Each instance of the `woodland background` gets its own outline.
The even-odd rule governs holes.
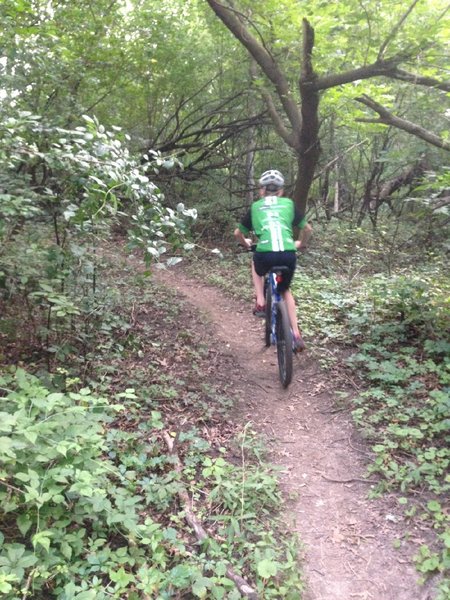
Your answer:
[[[415,556],[420,572],[440,575],[440,598],[449,598],[450,534],[448,525],[449,455],[448,225],[450,221],[448,7],[442,0],[324,2],[320,0],[235,1],[195,0],[3,0],[0,6],[0,249],[1,481],[0,589],[7,597],[58,598],[155,597],[240,597],[228,564],[254,583],[262,597],[299,597],[295,548],[290,540],[280,545],[276,526],[262,547],[263,527],[238,521],[240,469],[212,454],[195,427],[200,397],[218,397],[213,383],[190,401],[192,429],[184,435],[185,451],[192,477],[184,484],[161,435],[175,418],[167,407],[186,397],[187,375],[174,384],[162,364],[175,320],[168,298],[152,294],[147,271],[126,267],[126,256],[136,252],[145,264],[173,265],[182,260],[206,265],[214,283],[236,292],[226,275],[237,261],[245,278],[248,265],[234,255],[230,237],[236,221],[256,196],[258,173],[274,167],[286,174],[287,189],[314,227],[314,240],[296,284],[309,299],[303,326],[322,362],[351,356],[345,368],[361,379],[364,391],[352,400],[354,417],[375,454],[371,469],[382,479],[378,491],[398,490],[411,519],[418,519],[434,534]],[[177,504],[181,485],[196,486],[217,493],[217,504],[207,509],[228,514],[214,525],[229,542],[195,555],[181,531]],[[249,513],[262,506],[272,515],[278,501],[275,481],[257,457],[254,467],[254,496]],[[161,328],[138,332],[133,306],[143,302],[153,307]],[[151,387],[144,376],[125,377],[131,357],[145,355],[154,375]],[[208,350],[187,344],[187,357],[200,368]],[[242,529],[250,536],[243,547],[228,533]],[[154,341],[152,361],[143,349],[145,335]],[[224,490],[224,475],[236,488]],[[229,404],[222,397],[219,414]]]

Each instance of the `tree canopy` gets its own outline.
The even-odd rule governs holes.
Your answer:
[[[346,399],[375,456],[371,470],[381,478],[378,490],[401,490],[406,520],[417,516],[435,535],[432,545],[421,544],[417,561],[422,574],[448,572],[450,537],[444,500],[449,492],[448,317],[448,227],[450,220],[449,6],[444,0],[345,0],[1,0],[0,5],[0,339],[0,511],[0,592],[10,597],[75,599],[208,597],[297,598],[301,584],[294,543],[267,524],[280,504],[275,478],[261,471],[261,449],[245,426],[225,461],[229,427],[215,446],[210,440],[230,401],[223,396],[223,381],[210,383],[211,372],[224,355],[208,350],[195,322],[184,331],[173,293],[154,280],[155,270],[177,264],[194,250],[203,277],[241,296],[248,280],[248,256],[237,258],[230,245],[235,224],[258,194],[258,175],[274,167],[285,174],[286,190],[315,229],[311,252],[303,257],[292,286],[303,298],[302,320],[319,364],[332,365],[356,394],[337,389],[337,399]],[[210,519],[211,538],[192,512],[193,500]],[[442,578],[441,599],[449,597],[450,583]],[[179,442],[185,452],[183,469],[176,449]],[[184,518],[198,535],[185,534]],[[240,448],[242,465],[236,466],[236,448]],[[251,464],[244,462],[251,447]]]
[[[266,17],[271,29],[267,36],[255,23],[263,10],[267,16],[273,8],[269,3],[261,3],[255,16],[245,1],[239,11],[235,5],[212,0],[206,0],[212,9],[258,64],[267,81],[261,83],[261,92],[276,131],[297,156],[298,170],[294,198],[300,208],[304,210],[320,154],[320,96],[326,92],[352,84],[353,99],[369,107],[380,115],[380,119],[368,121],[393,126],[424,139],[429,143],[448,150],[449,144],[438,135],[427,131],[425,127],[392,115],[389,110],[366,93],[362,97],[354,93],[364,85],[366,90],[390,105],[399,89],[391,80],[430,88],[438,94],[450,91],[450,84],[440,78],[441,72],[435,58],[445,51],[440,38],[445,30],[443,19],[446,9],[437,3],[425,14],[418,8],[419,18],[414,20],[414,27],[410,26],[409,21],[419,2],[415,0],[406,10],[401,3],[392,4],[374,15],[368,10],[361,10],[360,3],[332,4],[332,15],[321,9],[320,3],[315,5],[315,10],[320,11],[320,29],[317,34],[312,24],[316,15],[313,8],[311,16],[303,17],[301,37],[299,24],[297,34],[300,39],[292,44],[292,49],[296,47],[298,66],[296,78],[292,73],[293,61],[285,59],[286,47],[280,52],[278,39],[284,38],[281,24]],[[321,52],[320,43],[324,37],[328,52]],[[322,60],[317,67],[315,50],[317,46]],[[375,91],[372,79],[382,79]],[[411,65],[415,67],[410,71],[403,69],[402,65]],[[341,92],[336,92],[335,99],[342,101]],[[336,20],[346,23],[344,27],[336,26]],[[356,41],[356,32],[365,35]],[[333,38],[333,49],[328,47]]]

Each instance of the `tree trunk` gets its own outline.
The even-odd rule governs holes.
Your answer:
[[[246,157],[246,164],[245,168],[246,172],[246,195],[247,205],[250,206],[254,199],[255,189],[256,188],[254,170],[254,164],[256,149],[256,127],[251,127],[248,131],[248,137]],[[257,66],[254,60],[251,58],[249,71],[251,80],[255,79],[257,75]],[[249,106],[250,114],[253,116],[255,109]]]
[[[316,77],[312,64],[312,52],[314,44],[314,30],[306,19],[303,20],[303,34],[302,67],[299,84],[301,99],[301,108],[297,103],[285,75],[271,53],[250,32],[237,12],[233,8],[215,0],[206,0],[212,9],[231,32],[248,51],[273,86],[283,113],[280,112],[270,90],[266,88],[261,91],[276,131],[285,142],[294,150],[297,161],[297,174],[293,194],[293,199],[301,212],[305,213],[308,195],[313,179],[320,152],[320,148],[318,136],[319,128],[318,110],[319,104],[319,92],[314,84]]]
[[[317,77],[314,71],[312,63],[312,53],[314,45],[314,30],[306,19],[303,19],[302,69],[299,84],[301,99],[301,127],[299,131],[298,170],[293,199],[303,214],[305,214],[308,196],[320,154],[319,131],[319,119],[318,115],[319,105],[319,94],[312,84]]]

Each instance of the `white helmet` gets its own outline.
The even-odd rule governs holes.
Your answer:
[[[279,189],[283,187],[285,183],[283,175],[277,170],[268,170],[262,174],[259,180],[259,185],[264,188],[269,187],[269,190],[275,190]]]

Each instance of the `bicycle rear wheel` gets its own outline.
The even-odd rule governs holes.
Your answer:
[[[293,351],[292,347],[293,343],[292,334],[287,309],[283,299],[277,305],[276,333],[277,341],[277,352],[279,371],[279,376],[283,387],[285,388],[291,383],[293,370]]]
[[[265,313],[265,344],[268,348],[271,344],[271,328],[272,314],[271,316],[272,308],[272,291],[270,281],[266,276],[265,283],[265,306],[266,304]]]

